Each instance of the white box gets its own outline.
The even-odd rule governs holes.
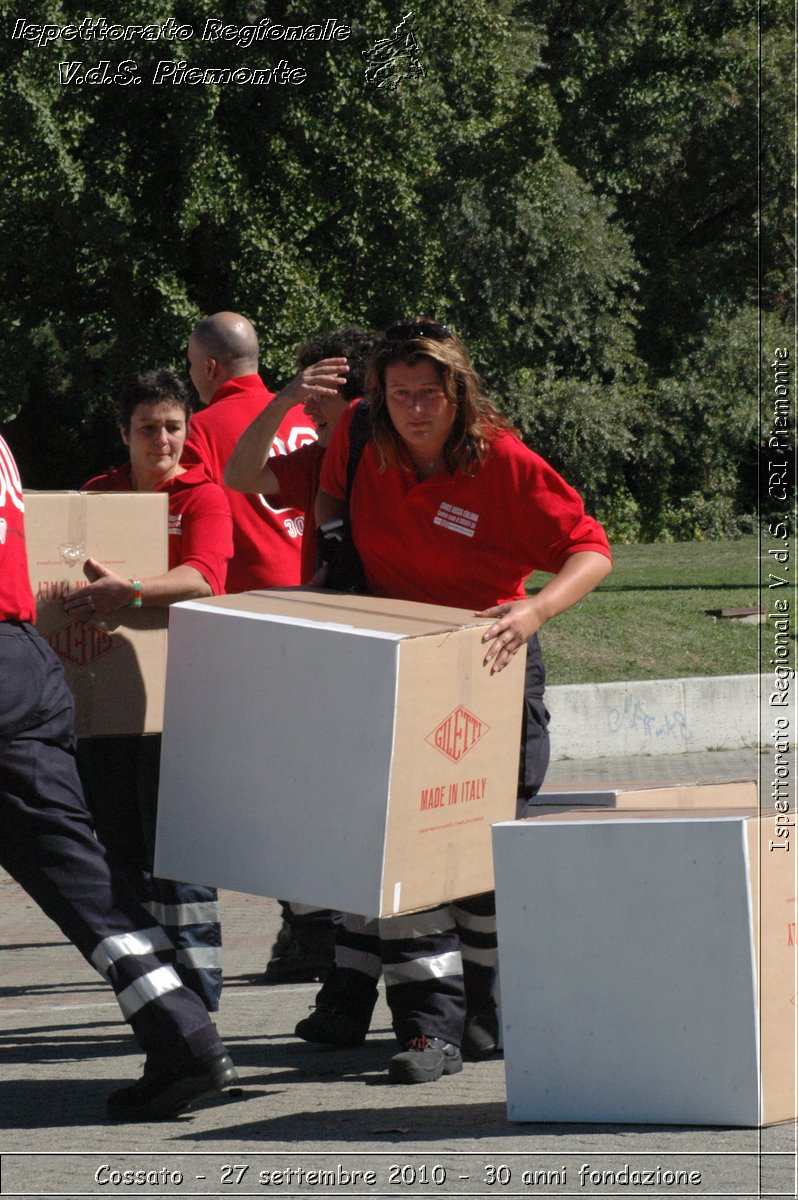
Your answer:
[[[508,1111],[510,1121],[755,1126],[793,1119],[796,1115],[795,1049],[796,1045],[796,853],[780,848],[774,812],[707,810],[700,812],[572,812],[498,824],[493,830]]]
[[[462,610],[298,589],[237,595],[172,606],[155,870],[156,874],[376,916],[427,907],[493,888],[490,823],[515,815],[525,656],[494,676],[483,666],[485,622]]]

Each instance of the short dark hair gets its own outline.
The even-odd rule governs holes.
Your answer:
[[[297,365],[302,369],[324,358],[339,357],[346,358],[350,369],[345,383],[340,389],[344,398],[349,401],[362,397],[364,393],[366,368],[378,340],[377,335],[357,325],[352,325],[345,328],[317,334],[302,344],[297,351]]]
[[[167,368],[147,370],[128,377],[122,385],[118,394],[116,407],[118,423],[127,435],[129,431],[133,412],[139,404],[166,403],[183,409],[187,425],[193,411],[186,385],[177,373]]]

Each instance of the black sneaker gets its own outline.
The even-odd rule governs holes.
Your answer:
[[[443,1075],[449,1075],[463,1071],[463,1062],[459,1048],[437,1038],[429,1038],[423,1034],[410,1039],[405,1045],[403,1051],[393,1057],[390,1064],[388,1078],[391,1083],[414,1084],[437,1080]]]
[[[334,965],[334,932],[329,938],[319,939],[317,944],[312,945],[290,936],[288,941],[281,944],[279,936],[274,948],[273,955],[260,979],[262,983],[269,985],[323,981]]]
[[[466,1019],[462,1047],[462,1052],[465,1057],[476,1060],[486,1060],[498,1052],[499,1029],[497,1012],[493,1010],[469,1015]]]
[[[295,1028],[295,1035],[303,1040],[315,1043],[341,1047],[349,1047],[361,1045],[365,1041],[370,1023],[370,1016],[354,1015],[341,1008],[329,1008],[319,1007],[308,1017],[298,1022]]]
[[[157,1120],[177,1115],[196,1101],[215,1094],[238,1081],[238,1075],[228,1054],[224,1052],[210,1059],[198,1060],[185,1069],[158,1072],[145,1066],[143,1077],[135,1083],[112,1093],[106,1103],[106,1113],[110,1119],[132,1121]]]

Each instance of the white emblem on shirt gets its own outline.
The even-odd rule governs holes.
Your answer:
[[[463,508],[442,501],[433,523],[459,533],[468,537],[473,537],[479,517],[479,515]]]
[[[305,522],[304,514],[300,514],[295,518],[285,518],[283,524],[289,536],[293,539],[302,538],[304,532]]]
[[[182,532],[182,513],[177,513],[173,514],[169,514],[168,527],[168,531],[170,535],[180,535]]]
[[[9,448],[2,437],[0,437],[0,509],[4,509],[9,502],[22,513],[24,510],[24,502],[19,474]]]
[[[287,439],[279,436],[274,437],[270,451],[269,457],[289,454],[309,443],[318,440],[315,428],[311,426],[294,426],[290,431]],[[278,514],[291,511],[290,509],[274,507],[267,496],[258,493],[259,502],[271,513]],[[286,522],[285,526],[290,537],[295,538],[302,536],[302,529],[291,528]]]

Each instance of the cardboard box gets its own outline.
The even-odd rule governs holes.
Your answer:
[[[757,807],[758,801],[756,781],[736,781],[732,782],[675,784],[667,782],[654,781],[638,784],[620,784],[610,788],[591,788],[587,785],[567,785],[547,787],[529,802],[521,816],[534,816],[535,809],[545,806],[561,806],[567,808],[593,807],[626,810],[659,809],[675,808],[679,809]]]
[[[37,605],[37,629],[61,658],[76,704],[76,730],[79,737],[158,732],[162,726],[168,612],[164,609],[126,609],[110,617],[104,627],[85,628],[81,619],[68,617],[62,605],[65,597],[88,583],[82,567],[87,557],[94,557],[123,577],[148,577],[168,570],[168,497],[164,494],[120,493],[25,492],[25,521],[30,577]]]
[[[795,844],[785,850],[774,811],[718,809],[689,812],[570,812],[499,824],[493,829],[508,1111],[510,1120],[759,1127],[796,1117],[796,907]]]
[[[237,595],[183,603],[172,607],[155,870],[158,874],[375,916],[411,911],[492,888],[490,823],[515,815],[524,667],[524,655],[493,677],[484,666],[483,622],[464,610],[300,589]]]

